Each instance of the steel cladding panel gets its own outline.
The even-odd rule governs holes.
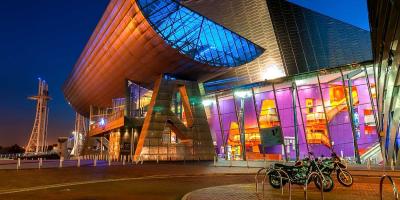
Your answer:
[[[237,85],[262,81],[268,78],[273,78],[279,76],[284,76],[285,72],[281,58],[279,49],[265,0],[233,0],[196,0],[194,1],[187,1],[185,5],[224,26],[241,35],[267,50],[260,56],[260,57],[225,74],[216,79],[224,79],[230,77],[236,77],[235,81]]]
[[[110,105],[113,98],[117,98],[124,95],[125,79],[129,79],[147,87],[151,87],[155,80],[160,74],[169,73],[181,79],[203,81],[219,75],[230,68],[226,66],[212,66],[208,64],[199,62],[167,43],[158,32],[154,29],[154,25],[150,24],[135,1],[125,0],[111,0],[107,8],[75,66],[71,74],[65,83],[63,88],[66,99],[74,108],[77,112],[88,117],[90,105],[102,107],[106,107]],[[262,53],[263,49],[243,38],[233,33],[229,33],[233,36],[241,41],[246,41],[246,46],[252,53],[252,57],[246,59],[253,59]],[[208,20],[207,22],[212,25],[215,29],[222,30],[220,26]],[[208,48],[213,48],[210,42]],[[191,12],[186,9],[186,13]],[[230,30],[224,30],[226,33]]]
[[[267,80],[278,76],[291,75],[327,68],[366,61],[372,59],[371,50],[371,44],[368,31],[359,28],[296,5],[285,0],[191,0],[184,4],[219,23],[242,35],[266,49],[263,55],[254,61],[237,68],[231,72],[226,73],[212,80],[209,84],[235,86]],[[215,88],[225,88],[216,86]]]
[[[291,75],[333,67],[360,62],[367,61],[372,59],[371,50],[371,44],[369,32],[365,30],[318,13],[313,11],[283,0],[266,0],[278,41],[279,46],[282,52],[282,57],[284,61],[288,74]]]

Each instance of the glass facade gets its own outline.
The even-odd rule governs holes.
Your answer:
[[[283,62],[285,66],[287,74],[290,75],[332,67],[372,60],[370,32],[324,15],[302,7],[285,0],[267,0],[267,5],[277,39]]]
[[[371,30],[371,38],[373,46],[374,66],[374,70],[376,86],[376,95],[379,119],[378,130],[382,138],[381,141],[383,150],[382,153],[387,165],[394,164],[399,166],[400,155],[399,148],[400,138],[399,134],[400,120],[400,99],[399,90],[400,92],[399,47],[398,42],[400,39],[399,30],[400,32],[400,14],[399,10],[400,6],[400,1],[378,0],[369,0],[368,3],[369,15],[369,19]]]
[[[197,61],[214,66],[226,66],[230,67],[242,65],[253,60],[263,53],[264,49],[257,45],[218,24],[199,14],[182,5],[178,1],[172,0],[138,0],[137,2],[141,8],[141,10],[152,26],[165,41],[173,47],[181,52]]]
[[[246,150],[246,159],[251,160],[265,159],[270,160],[281,160],[287,156],[291,161],[306,156],[308,151],[312,151],[317,155],[330,156],[332,149],[339,155],[353,161],[365,161],[365,157],[372,148],[380,144],[376,128],[376,116],[375,87],[372,66],[351,66],[342,68],[338,68],[284,78],[279,81],[261,83],[256,85],[213,93],[206,96],[203,103],[205,107],[212,135],[215,142],[218,155],[228,159],[239,160],[243,159],[242,151]],[[261,146],[261,131],[277,127],[283,133],[284,145]],[[249,95],[235,95],[239,92]],[[240,140],[244,136],[246,140]]]

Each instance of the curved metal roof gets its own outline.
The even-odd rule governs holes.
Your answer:
[[[146,1],[138,0],[111,0],[106,10],[80,56],[63,88],[64,94],[67,100],[76,111],[88,117],[90,105],[102,107],[110,106],[113,98],[123,97],[125,93],[125,80],[129,79],[145,87],[151,87],[156,79],[162,74],[167,73],[174,77],[189,80],[205,81],[217,76],[235,66],[251,61],[263,52],[263,49],[223,27],[186,8],[175,1],[167,0]],[[238,42],[246,44],[240,47]],[[216,40],[217,35],[220,39]]]
[[[137,2],[141,10],[152,26],[165,41],[173,47],[197,61],[213,66],[226,66],[230,67],[242,65],[258,57],[264,50],[259,46],[255,44],[222,26],[199,14],[182,5],[174,0],[138,0]]]

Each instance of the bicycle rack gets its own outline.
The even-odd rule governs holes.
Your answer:
[[[284,188],[283,187],[283,182],[284,176],[283,178],[281,173],[282,173],[286,176],[285,179],[288,180],[289,186],[289,200],[291,200],[291,181],[287,173],[284,171],[280,169],[268,169],[264,167],[259,170],[258,171],[255,177],[256,187],[256,191],[258,194],[258,190],[259,176],[262,174],[264,174],[264,176],[262,180],[262,193],[264,197],[265,186],[267,175],[275,171],[276,172],[278,173],[280,177],[281,195],[283,195]]]
[[[266,176],[268,171],[269,171],[267,168],[263,167],[259,170],[258,171],[255,176],[256,189],[256,193],[258,193],[258,185],[259,181],[258,180],[258,176],[264,171],[265,171],[264,176],[264,178],[262,180],[262,185],[264,185],[265,176]]]
[[[266,174],[268,174],[274,171],[277,171],[280,177],[281,193],[281,195],[283,195],[283,191],[284,191],[282,183],[283,182],[283,178],[280,172],[281,172],[288,178],[284,178],[288,180],[289,194],[289,200],[291,200],[291,196],[292,192],[291,191],[292,187],[291,180],[288,174],[284,171],[280,169],[270,169],[268,173]],[[264,191],[264,184],[263,186],[263,193]],[[266,179],[267,176],[265,176],[264,179]],[[264,181],[265,184],[265,180]]]
[[[383,175],[380,180],[380,199],[383,200],[383,183],[386,177],[387,178],[388,178],[392,186],[393,191],[394,195],[394,199],[398,200],[399,198],[399,193],[397,188],[391,176],[385,175]]]
[[[315,175],[320,179],[321,183],[321,190],[320,188],[321,194],[321,199],[324,200],[324,193],[323,195],[324,191],[323,192],[324,188],[324,184],[323,182],[325,181],[324,177],[322,177],[319,173],[315,172],[313,172],[309,174],[306,181],[304,189],[304,199],[307,200],[308,195],[307,197],[308,185],[309,181],[312,176]]]

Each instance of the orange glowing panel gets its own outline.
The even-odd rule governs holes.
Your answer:
[[[358,103],[358,95],[357,88],[353,86],[352,89],[352,94],[351,92],[353,100],[353,105],[359,104]],[[348,92],[348,89],[347,90]]]
[[[370,135],[374,134],[376,129],[375,125],[375,121],[372,109],[365,109],[364,112],[364,125],[365,123],[364,131],[366,135]]]
[[[260,140],[259,129],[257,128],[246,128],[245,131],[246,146],[253,146],[259,144],[260,144]],[[240,145],[240,133],[239,126],[237,122],[231,122],[230,125],[228,140],[228,144],[233,145]]]
[[[346,96],[348,96],[349,91],[348,87],[345,88],[341,85],[330,85],[329,89],[330,101],[331,106],[335,106],[346,103]],[[354,104],[358,103],[358,97],[357,88],[353,86],[352,89],[352,96]]]
[[[305,105],[306,103],[306,114],[313,113],[314,99],[310,98],[306,98]]]
[[[346,99],[343,86],[337,85],[331,85],[329,89],[330,100],[331,106],[335,106],[343,103],[343,99],[345,101]]]
[[[238,145],[240,144],[239,127],[237,122],[231,122],[230,125],[228,140],[228,144],[231,145]]]
[[[182,102],[185,113],[185,117],[187,124],[188,127],[193,127],[193,115],[192,113],[190,104],[186,89],[186,87],[184,86],[180,86],[178,89],[180,94],[182,98]]]
[[[112,132],[110,133],[109,142],[109,157],[113,160],[118,159],[120,155],[120,132]]]
[[[327,134],[326,130],[322,129],[323,130],[312,130],[308,129],[306,136],[308,145],[309,144],[322,144],[326,146],[330,147],[330,142],[328,137]]]
[[[150,127],[150,123],[152,118],[154,106],[155,105],[157,96],[160,89],[161,79],[162,81],[162,76],[159,76],[155,83],[152,95],[146,116],[145,117],[141,132],[138,141],[137,146],[135,152],[134,160],[137,160],[140,155],[141,152],[145,141],[145,139],[148,133],[148,131]]]
[[[376,99],[376,87],[375,83],[371,83],[370,85],[371,85],[370,89],[371,87],[371,94],[372,98]]]
[[[277,126],[281,125],[280,124],[279,119],[276,110],[275,101],[273,100],[267,99],[262,101],[261,110],[259,118],[259,122],[260,128],[267,128]]]

